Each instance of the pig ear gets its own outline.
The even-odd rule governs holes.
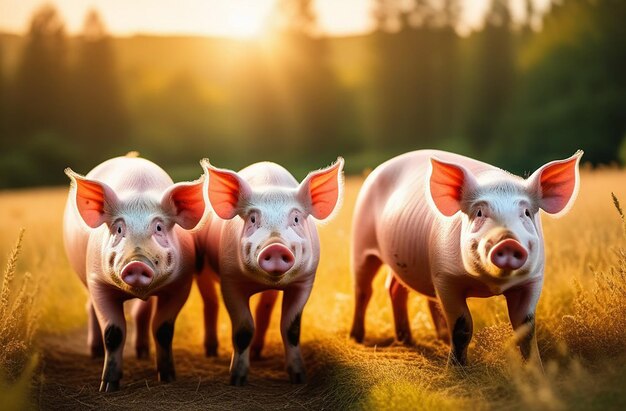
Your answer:
[[[111,211],[117,207],[118,199],[114,191],[106,184],[98,181],[86,178],[76,173],[69,168],[65,168],[65,173],[71,179],[74,190],[74,202],[79,213],[85,223],[92,228],[96,228],[107,221]]]
[[[462,204],[463,195],[473,191],[477,187],[477,183],[473,175],[463,167],[459,165],[442,161],[433,157],[431,160],[431,171],[429,181],[429,191],[434,204],[439,211],[444,215],[448,217],[452,216],[462,208]]]
[[[584,151],[580,150],[568,159],[552,161],[546,164],[534,172],[527,180],[528,190],[539,200],[539,207],[549,214],[556,216],[560,216],[566,213],[573,204],[578,192],[580,182],[579,173],[579,163]]]
[[[217,168],[211,165],[207,159],[204,159],[200,162],[208,176],[208,197],[213,209],[220,218],[227,219],[231,219],[237,215],[242,201],[246,201],[251,196],[251,189],[248,183],[244,180],[235,172],[230,170]]]
[[[343,185],[343,172],[344,161],[342,157],[338,157],[336,162],[327,168],[309,173],[299,186],[298,191],[298,197],[310,214],[315,218],[319,220],[323,220],[329,218],[333,212],[338,209],[337,205],[340,201],[342,197]]]
[[[165,191],[162,197],[161,204],[164,209],[169,211],[173,217],[174,222],[186,230],[190,230],[196,227],[202,219],[205,211],[204,192],[204,183],[205,179],[204,175],[197,180],[192,182],[182,182],[173,185]]]

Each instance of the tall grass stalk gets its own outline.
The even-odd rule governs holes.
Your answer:
[[[9,255],[2,282],[0,293],[0,395],[3,399],[3,406],[10,408],[23,408],[29,405],[29,393],[33,374],[36,368],[37,358],[33,346],[34,336],[36,332],[38,315],[35,306],[35,298],[39,288],[29,272],[21,276],[16,276],[18,259],[21,251],[24,232],[23,228],[19,234],[16,244]]]

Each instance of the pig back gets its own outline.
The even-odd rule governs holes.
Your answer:
[[[429,185],[430,159],[435,157],[444,161],[460,163],[476,173],[492,167],[486,164],[455,154],[434,150],[420,150],[401,155],[382,164],[370,175],[364,184],[364,194],[359,196],[357,212],[362,215],[364,210],[369,214],[374,214],[370,218],[374,220],[373,227],[378,257],[396,273],[399,280],[411,288],[433,298],[435,293],[431,277],[431,267],[429,255],[436,244],[433,240],[433,232],[444,229],[444,225],[453,224],[458,216],[447,219],[437,212],[431,204],[428,193]],[[368,218],[360,218],[365,222]]]
[[[291,173],[283,167],[273,162],[259,162],[246,167],[238,172],[239,175],[250,184],[253,189],[265,186],[275,187],[292,188],[298,187],[298,183]]]

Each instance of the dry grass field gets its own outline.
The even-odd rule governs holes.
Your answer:
[[[368,310],[366,344],[360,346],[347,339],[353,308],[352,282],[348,258],[352,209],[362,178],[348,178],[343,209],[334,221],[321,227],[322,257],[314,289],[303,315],[302,346],[309,373],[309,383],[301,386],[290,385],[284,367],[277,309],[271,323],[264,359],[251,364],[249,385],[243,388],[229,387],[230,325],[222,305],[219,322],[220,346],[218,359],[206,359],[203,354],[202,303],[195,287],[176,325],[174,346],[178,380],[170,385],[158,384],[152,361],[136,361],[127,342],[122,390],[115,394],[98,393],[102,361],[90,360],[86,344],[85,290],[68,265],[62,245],[61,224],[66,188],[57,188],[0,193],[0,213],[3,222],[0,237],[0,267],[6,267],[22,226],[25,230],[21,253],[14,268],[9,267],[3,277],[13,277],[2,291],[2,307],[13,305],[0,313],[0,344],[14,344],[21,360],[0,362],[0,401],[2,408],[85,409],[343,409],[347,408],[368,409],[626,409],[626,247],[624,225],[612,201],[611,191],[626,205],[626,172],[618,170],[583,171],[580,196],[573,210],[559,221],[544,217],[547,264],[544,289],[537,313],[538,339],[546,374],[523,368],[513,345],[513,333],[508,323],[504,298],[470,301],[475,330],[467,368],[446,370],[447,347],[436,340],[424,298],[413,293],[409,302],[415,347],[394,344],[391,308],[384,285],[385,272],[376,279],[375,294]],[[34,325],[37,329],[32,346],[29,341]],[[19,309],[19,316],[9,314]]]

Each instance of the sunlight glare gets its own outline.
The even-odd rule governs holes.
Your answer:
[[[270,8],[266,5],[262,6],[259,1],[258,4],[252,3],[234,3],[229,7],[227,19],[227,23],[229,34],[234,37],[250,39],[261,36],[266,27],[266,21]]]

